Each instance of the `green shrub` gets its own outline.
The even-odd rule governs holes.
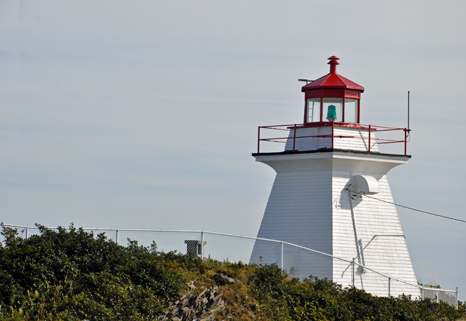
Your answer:
[[[267,314],[274,315],[273,320],[409,320],[456,320],[465,317],[464,310],[457,310],[445,303],[436,303],[429,299],[421,300],[413,300],[408,296],[401,296],[397,298],[377,297],[356,288],[344,288],[340,285],[325,279],[320,279],[312,277],[300,283],[297,279],[288,280],[283,272],[276,266],[264,266],[259,268],[256,275],[255,290],[263,308],[267,310]]]
[[[430,300],[414,300],[406,296],[395,298],[377,297],[356,288],[345,288],[328,280],[312,277],[302,282],[296,279],[291,279],[276,265],[258,267],[240,263],[220,262],[212,260],[203,261],[196,256],[157,252],[155,244],[150,247],[139,246],[136,241],[129,241],[128,246],[121,246],[110,240],[103,233],[95,236],[71,225],[69,229],[59,228],[56,232],[39,225],[40,234],[23,240],[14,229],[3,227],[4,244],[0,248],[0,320],[152,320],[163,313],[168,302],[176,300],[188,290],[187,281],[194,281],[198,291],[214,284],[214,274],[223,273],[241,280],[243,282],[222,286],[229,316],[218,316],[218,320],[230,318],[237,320],[449,320],[466,319],[465,307],[461,302],[458,310],[444,303],[439,304]]]
[[[52,316],[64,319],[123,320],[159,315],[165,309],[165,302],[178,298],[186,289],[185,281],[182,276],[166,267],[167,258],[190,261],[175,254],[162,254],[132,242],[127,247],[121,246],[107,239],[103,233],[95,236],[71,225],[69,229],[60,228],[56,232],[39,225],[40,235],[34,235],[27,239],[19,238],[16,230],[4,227],[2,233],[6,244],[0,248],[0,304],[3,308],[0,315],[8,314],[12,317],[41,320]]]

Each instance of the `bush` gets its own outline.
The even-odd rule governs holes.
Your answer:
[[[414,320],[455,320],[465,317],[464,310],[456,309],[443,302],[439,304],[429,299],[421,300],[413,300],[408,296],[401,296],[397,298],[377,297],[356,288],[344,288],[340,285],[325,279],[320,279],[312,277],[300,283],[297,279],[288,280],[283,272],[276,266],[265,266],[258,270],[255,285],[257,295],[269,315],[274,315],[274,320]]]
[[[443,302],[439,304],[429,300],[414,300],[405,296],[395,298],[377,297],[356,288],[345,288],[328,280],[312,277],[302,282],[296,279],[289,279],[285,273],[275,265],[258,267],[241,263],[220,262],[212,260],[203,261],[196,256],[157,252],[155,244],[151,247],[143,247],[133,240],[125,248],[108,239],[104,234],[94,235],[71,225],[69,229],[61,228],[55,231],[39,225],[40,234],[23,240],[14,229],[3,227],[4,245],[0,245],[0,320],[152,320],[163,313],[168,302],[175,301],[188,290],[187,281],[194,281],[197,291],[215,285],[214,276],[219,272],[241,280],[240,283],[222,285],[221,291],[226,303],[226,316],[218,316],[219,320],[229,318],[239,320],[450,320],[465,319],[464,304],[457,310]]]
[[[157,315],[163,312],[167,301],[176,299],[186,290],[185,281],[182,277],[167,267],[167,257],[187,262],[190,258],[182,258],[174,253],[162,254],[145,247],[138,246],[137,242],[131,242],[127,248],[107,239],[103,233],[95,236],[71,225],[69,229],[60,228],[56,232],[39,225],[40,234],[27,239],[19,238],[16,230],[4,227],[2,233],[6,244],[0,248],[0,295],[1,315],[8,313],[12,316],[18,313],[27,319],[36,320],[46,319],[52,316],[63,319],[84,318],[98,320],[124,320]]]

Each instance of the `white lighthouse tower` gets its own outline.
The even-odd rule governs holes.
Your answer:
[[[394,167],[406,163],[411,156],[406,155],[406,129],[364,125],[360,123],[361,109],[360,98],[365,88],[336,73],[339,58],[333,56],[329,58],[330,73],[301,87],[305,97],[304,122],[300,124],[259,127],[259,131],[278,129],[289,131],[284,150],[279,152],[261,152],[259,148],[261,141],[279,141],[280,137],[269,139],[259,137],[258,152],[253,154],[257,161],[267,164],[277,172],[258,234],[258,238],[281,240],[331,255],[326,256],[307,251],[301,248],[288,246],[272,249],[268,242],[256,241],[251,257],[251,263],[264,264],[276,263],[293,276],[303,278],[311,275],[332,280],[345,286],[352,285],[377,295],[387,295],[387,286],[391,295],[408,294],[419,296],[419,289],[408,285],[417,283],[406,243],[386,175]],[[379,143],[404,143],[404,153],[388,154],[379,152]],[[389,131],[399,131],[403,138],[399,140],[377,138],[377,134]],[[401,280],[407,282],[387,282],[387,275],[394,280]]]

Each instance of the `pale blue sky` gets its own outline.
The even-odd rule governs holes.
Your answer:
[[[466,219],[464,208],[466,172],[464,142],[466,67],[465,13],[466,2],[462,1],[284,1],[41,1],[0,1],[0,148],[2,152],[0,167],[0,220],[12,224],[68,225],[73,221],[77,226],[200,229],[249,235],[257,233],[275,173],[263,164],[255,163],[251,154],[256,149],[257,125],[297,123],[302,122],[303,98],[297,78],[316,78],[328,73],[327,58],[334,54],[341,58],[338,72],[366,88],[362,98],[362,123],[406,127],[406,92],[412,92],[412,140],[408,148],[413,160],[388,174],[395,202],[450,216]],[[466,225],[400,209],[400,217],[418,278],[425,282],[434,281],[449,289],[460,285],[460,293],[466,293]]]

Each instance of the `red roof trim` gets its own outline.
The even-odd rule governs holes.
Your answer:
[[[330,73],[302,87],[302,91],[314,90],[324,88],[342,88],[356,90],[363,92],[365,88],[348,79],[336,73]]]

